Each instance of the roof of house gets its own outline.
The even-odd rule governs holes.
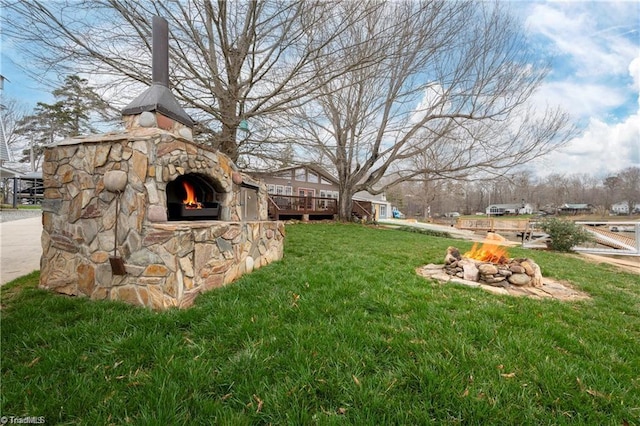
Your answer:
[[[578,204],[572,203],[565,203],[559,208],[564,209],[587,209],[591,208],[591,205],[589,204],[582,203]]]
[[[0,161],[12,161],[11,155],[6,138],[4,126],[4,120],[3,121],[0,116]],[[0,108],[0,115],[2,112],[2,108]]]
[[[18,171],[2,166],[0,166],[0,178],[21,178],[25,176],[22,172]]]
[[[8,143],[6,137],[4,125],[4,120],[3,121],[0,116],[0,161],[12,161],[11,153],[8,147]],[[0,93],[2,92],[4,85],[4,80],[10,81],[0,74]],[[4,106],[0,105],[0,114],[2,114],[3,107]]]
[[[358,201],[367,201],[381,203],[388,203],[384,194],[381,194],[373,195],[366,191],[359,191],[353,195],[352,199]]]
[[[496,208],[501,209],[499,208],[506,209],[518,209],[523,207],[521,203],[517,204],[492,204],[487,207],[488,208]],[[524,205],[528,205],[528,203]]]
[[[298,165],[272,170],[252,171],[247,173],[259,176],[273,176],[280,173],[297,169],[301,168],[305,168],[315,172],[320,175],[324,178],[336,184],[338,183],[337,179],[331,175],[328,171],[317,165],[313,164],[302,164]]]

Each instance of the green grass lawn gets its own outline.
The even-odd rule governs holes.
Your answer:
[[[413,271],[426,263],[441,263],[448,245],[468,250],[468,242],[394,230],[346,224],[288,224],[284,259],[247,275],[230,286],[200,296],[193,308],[159,313],[114,302],[93,302],[37,290],[37,272],[2,288],[1,345],[2,380],[0,416],[44,416],[48,424],[156,424],[160,425],[325,424],[532,424],[640,425],[640,276],[619,272],[608,266],[587,263],[572,255],[511,249],[513,257],[529,256],[538,262],[544,275],[568,281],[593,296],[589,301],[575,303],[497,296],[475,289],[425,280]]]

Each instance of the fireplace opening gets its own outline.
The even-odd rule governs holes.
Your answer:
[[[194,173],[180,176],[173,181],[168,183],[166,189],[167,198],[168,220],[172,221],[187,220],[219,220],[221,207],[224,193],[216,182],[212,178],[202,175]]]

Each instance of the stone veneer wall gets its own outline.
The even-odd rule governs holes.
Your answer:
[[[284,225],[280,222],[267,221],[266,188],[237,171],[233,163],[224,155],[158,128],[138,128],[128,132],[69,139],[46,149],[43,167],[44,187],[41,273],[40,286],[62,293],[99,299],[120,300],[157,309],[189,306],[201,292],[230,283],[244,273],[283,257]],[[167,222],[166,199],[166,184],[182,174],[197,173],[215,178],[224,193],[220,213],[221,221]],[[127,173],[128,181],[120,197],[117,241],[118,255],[124,259],[126,275],[113,275],[109,259],[114,249],[117,195],[104,189],[104,174],[111,170],[121,170]],[[240,182],[249,182],[259,187],[259,221],[243,222],[240,201]]]

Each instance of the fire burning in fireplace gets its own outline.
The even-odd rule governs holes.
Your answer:
[[[168,183],[166,189],[167,197],[168,219],[172,221],[175,220],[219,220],[221,212],[221,200],[219,196],[222,191],[216,191],[216,183],[209,177],[199,174],[185,174]]]
[[[202,209],[203,207],[202,203],[198,202],[197,198],[195,194],[195,190],[193,186],[186,181],[183,181],[182,183],[187,197],[183,201],[184,207],[187,209]]]

